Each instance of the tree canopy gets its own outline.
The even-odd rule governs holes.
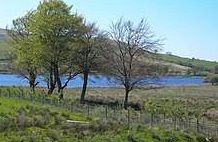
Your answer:
[[[12,28],[8,30],[13,41],[15,57],[14,62],[20,74],[29,80],[30,86],[34,89],[37,84],[36,79],[38,74],[43,75],[48,87],[48,94],[52,94],[55,88],[57,89],[61,100],[63,97],[63,90],[74,77],[79,74],[83,74],[83,85],[81,93],[81,103],[84,102],[88,80],[89,73],[97,73],[106,74],[114,77],[118,83],[124,86],[125,90],[125,97],[124,106],[127,107],[129,93],[144,80],[146,76],[158,75],[157,69],[159,69],[158,65],[154,63],[151,58],[152,54],[157,52],[159,47],[161,44],[159,39],[155,37],[146,20],[143,19],[136,25],[131,21],[120,18],[116,23],[112,23],[109,31],[103,32],[93,23],[86,22],[85,18],[72,11],[73,6],[69,6],[61,0],[44,0],[38,5],[37,9],[27,13],[25,16],[14,20]]]

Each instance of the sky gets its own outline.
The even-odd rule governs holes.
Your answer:
[[[101,29],[108,29],[112,22],[116,22],[120,17],[124,17],[126,20],[130,20],[135,23],[139,22],[141,18],[146,18],[152,29],[157,36],[157,37],[164,38],[164,45],[161,52],[171,52],[176,55],[184,57],[203,59],[214,61],[218,61],[218,0],[63,0],[68,4],[73,6],[72,11],[84,16],[89,22],[96,22]],[[27,11],[36,8],[40,0],[8,0],[1,2],[0,9],[0,28],[5,28],[7,24],[10,26],[13,19],[23,16]]]

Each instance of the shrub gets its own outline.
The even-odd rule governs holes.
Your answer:
[[[54,118],[55,125],[59,125],[63,123],[61,122],[64,122],[64,118],[59,115],[55,115]]]
[[[218,75],[214,75],[210,74],[211,75],[208,75],[206,79],[205,78],[206,82],[209,82],[213,84],[211,85],[217,85],[218,83]]]
[[[6,116],[4,117],[5,116],[0,116],[0,131],[5,131],[11,126],[9,124],[13,123],[12,122],[11,118],[10,118]]]
[[[25,115],[27,114],[23,113],[19,113],[16,119],[16,124],[18,129],[22,129],[33,126],[33,122],[32,118],[31,118]]]
[[[67,119],[70,119],[70,114],[65,112],[62,112],[61,116]]]
[[[199,142],[207,142],[207,140],[204,136],[200,135],[198,136],[197,136],[196,140]]]
[[[43,127],[45,125],[45,121],[44,121],[42,116],[38,115],[37,115],[33,117],[34,125],[35,126],[39,127]]]
[[[212,78],[211,81],[212,85],[217,85],[218,83],[218,76],[216,76]]]
[[[218,74],[218,66],[217,64],[214,68],[214,73],[217,74]]]
[[[128,142],[137,142],[137,141],[133,134],[129,134],[127,138],[128,140]]]
[[[48,130],[47,132],[47,136],[53,140],[51,141],[59,141],[60,139],[60,135],[57,131],[53,130]]]
[[[152,133],[152,137],[154,140],[161,141],[161,140],[160,136],[156,133]]]

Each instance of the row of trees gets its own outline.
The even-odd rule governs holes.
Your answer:
[[[143,19],[135,26],[131,21],[127,21],[121,18],[115,23],[112,23],[109,31],[102,31],[98,29],[94,23],[89,23],[81,16],[76,13],[71,12],[73,6],[69,6],[61,0],[45,0],[38,5],[37,9],[29,12],[25,15],[13,21],[12,27],[8,28],[8,32],[12,40],[11,41],[13,48],[11,54],[13,69],[27,79],[33,92],[38,83],[36,80],[38,75],[43,75],[47,83],[48,90],[48,94],[52,94],[56,87],[62,100],[63,97],[63,91],[67,86],[70,80],[80,74],[83,74],[83,84],[80,103],[84,103],[89,73],[102,73],[114,77],[116,81],[124,86],[125,90],[125,99],[124,106],[127,108],[129,92],[142,82],[145,76],[150,76],[157,75],[159,66],[152,61],[152,53],[157,51],[160,44],[160,40],[155,38],[147,22]]]

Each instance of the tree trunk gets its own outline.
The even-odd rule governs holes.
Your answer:
[[[59,88],[61,89],[58,89],[59,96],[59,100],[62,100],[63,98],[63,88]]]
[[[199,134],[200,130],[200,127],[199,118],[196,118],[197,131]]]
[[[56,82],[54,78],[52,77],[54,77],[53,73],[53,69],[54,68],[50,67],[49,80],[49,84],[48,88],[49,86],[48,91],[48,95],[51,95],[53,92],[54,91]]]
[[[55,80],[57,81],[58,93],[62,92],[60,91],[63,90],[62,88],[62,84],[59,73],[58,65],[55,65],[54,74]]]
[[[55,85],[51,85],[48,91],[48,95],[51,95],[53,92],[55,88]]]
[[[40,83],[35,81],[37,80],[35,79],[31,81],[29,81],[30,87],[32,92],[35,93],[35,87]]]
[[[128,100],[129,92],[131,92],[127,89],[125,89],[125,94],[124,107],[126,110],[128,107]]]
[[[58,65],[56,65],[55,68],[54,73],[55,79],[57,82],[58,91],[59,95],[59,100],[63,99],[63,89],[65,88],[62,87],[62,83],[60,78]]]
[[[39,83],[35,83],[36,81],[37,74],[36,74],[34,69],[29,69],[31,70],[28,70],[29,75],[28,79],[29,81],[29,85],[31,89],[32,92],[35,92],[35,86]]]
[[[80,103],[83,104],[84,102],[86,92],[88,81],[88,74],[89,72],[88,71],[84,71],[84,75],[83,84],[82,93],[81,94]]]
[[[29,84],[32,92],[35,92],[35,81],[34,81],[30,79]]]

